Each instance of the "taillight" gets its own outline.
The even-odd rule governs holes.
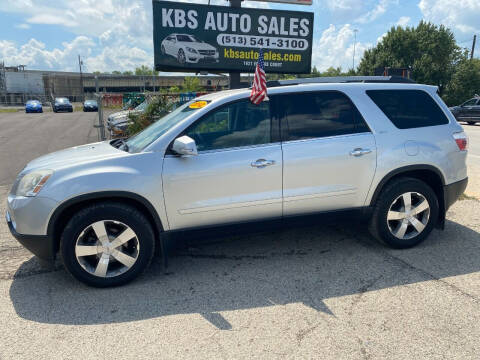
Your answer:
[[[454,132],[453,137],[460,151],[466,151],[468,147],[468,138],[465,132],[458,132],[460,133],[455,133]]]

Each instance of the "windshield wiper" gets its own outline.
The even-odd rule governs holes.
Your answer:
[[[125,140],[123,139],[120,140],[121,145],[120,145],[119,149],[123,150],[127,152],[129,152],[129,147]]]
[[[124,151],[129,152],[129,147],[125,140],[129,139],[127,138],[123,139],[117,139],[111,142],[110,144],[116,148]]]

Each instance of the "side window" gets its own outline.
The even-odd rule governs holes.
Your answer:
[[[402,129],[407,129],[448,124],[449,122],[446,116],[429,94],[421,90],[368,90],[367,94],[373,101],[384,113],[397,128]]]
[[[303,93],[283,95],[278,97],[278,108],[283,114],[284,121],[282,122],[283,136],[284,140],[288,141],[342,135],[370,131],[360,114],[347,96],[339,92],[327,91],[321,92]]]
[[[210,113],[193,124],[186,132],[187,135],[195,140],[199,151],[203,151],[246,146],[265,144],[271,142],[271,127],[269,102],[264,102],[259,105],[254,105],[248,100],[244,100],[226,105]]]

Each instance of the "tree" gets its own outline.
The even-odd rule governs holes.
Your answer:
[[[116,70],[111,72],[113,73],[111,74],[116,75],[121,75],[122,74],[121,71],[118,71]]]
[[[464,58],[464,54],[456,44],[453,33],[443,25],[438,26],[428,22],[421,21],[417,27],[392,27],[382,40],[373,48],[365,52],[358,68],[358,73],[362,75],[373,75],[376,68],[392,67],[399,68],[412,68],[415,81],[439,86],[440,94],[444,91],[454,72],[455,65]]]
[[[124,75],[133,75],[133,72],[129,70],[128,71],[124,71],[123,74]]]
[[[458,105],[471,98],[476,94],[480,94],[480,59],[464,59],[457,65],[455,73],[453,75],[451,80],[447,86],[443,97],[448,106]]]
[[[153,69],[145,65],[141,65],[141,66],[136,68],[135,71],[135,75],[142,75],[147,76],[158,75],[158,71],[156,71]]]
[[[198,77],[188,76],[184,78],[184,82],[180,88],[181,93],[182,92],[198,92],[203,91],[203,89],[200,83],[200,81]]]
[[[172,94],[177,94],[181,92],[181,89],[177,86],[173,86],[169,88],[168,92]]]
[[[127,132],[129,136],[131,136],[141,131],[147,127],[160,118],[166,115],[170,111],[172,110],[172,106],[174,105],[171,100],[168,96],[161,95],[159,96],[154,96],[148,100],[148,105],[143,113],[139,114],[136,114],[132,112],[128,113],[128,117],[131,122],[128,127]]]

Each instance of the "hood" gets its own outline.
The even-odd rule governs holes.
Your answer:
[[[36,169],[48,169],[53,170],[78,164],[84,162],[90,162],[94,160],[102,160],[114,157],[118,157],[127,154],[123,151],[111,146],[109,141],[100,142],[69,148],[48,154],[35,159],[28,164],[22,172],[27,172]]]
[[[123,111],[117,112],[110,115],[109,116],[108,118],[113,119],[119,117],[123,117],[127,116],[130,111],[131,110],[125,110]]]
[[[190,43],[191,42],[185,42],[184,45],[192,48],[196,50],[216,50],[216,48],[207,43],[198,43],[194,42]]]

